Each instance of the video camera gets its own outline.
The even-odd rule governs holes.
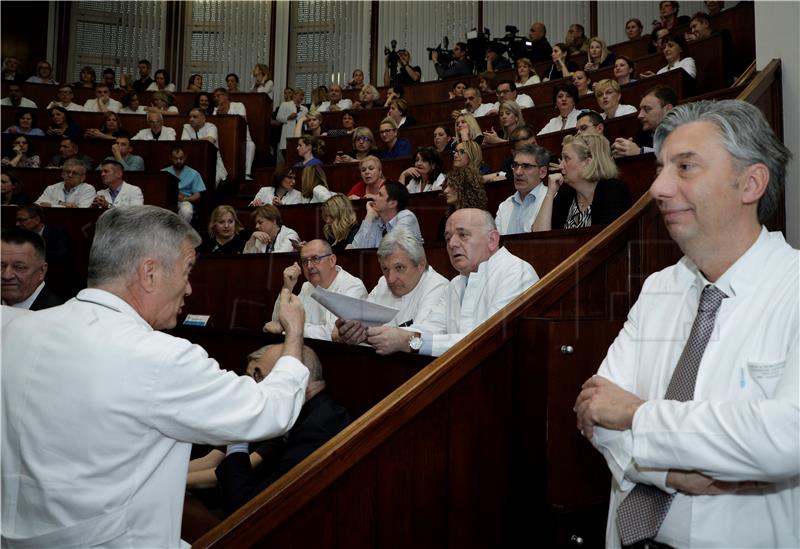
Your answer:
[[[519,29],[512,25],[506,25],[505,28],[506,35],[504,37],[495,39],[498,42],[503,43],[507,46],[510,58],[514,61],[520,58],[529,56],[529,53],[534,44],[526,37],[517,36]]]
[[[475,28],[466,33],[467,41],[467,56],[473,63],[479,73],[486,69],[486,62],[485,60],[488,47],[491,40],[491,34],[489,28],[484,28],[482,32]]]
[[[449,47],[449,40],[447,36],[444,36],[442,41],[436,48],[426,48],[428,52],[428,59],[432,61],[432,54],[434,51],[438,53],[438,64],[445,66],[447,66],[451,64],[453,60],[453,51],[447,47]]]

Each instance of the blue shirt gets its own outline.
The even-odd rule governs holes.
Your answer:
[[[538,210],[536,203],[537,199],[536,193],[528,192],[522,201],[518,190],[512,197],[512,201],[514,205],[509,220],[508,229],[506,234],[516,234],[528,232],[524,226],[526,221],[535,219],[535,211]]]
[[[131,171],[145,171],[145,166],[143,158],[140,156],[131,154],[127,159],[123,159],[118,161],[123,166],[124,171],[128,172]],[[113,156],[109,156],[104,159],[107,160],[117,161],[117,159]],[[98,172],[102,167],[102,162],[97,168]]]
[[[298,168],[320,165],[323,165],[323,162],[319,159],[315,157],[305,163],[301,160],[297,162],[292,166]]]
[[[207,189],[199,172],[188,166],[184,165],[180,175],[177,174],[172,166],[162,169],[162,171],[169,173],[179,179],[179,192],[186,196],[190,196],[196,192],[203,192]]]
[[[379,158],[384,159],[401,157],[412,156],[412,149],[411,144],[407,138],[399,137],[392,148],[386,151],[380,151]]]

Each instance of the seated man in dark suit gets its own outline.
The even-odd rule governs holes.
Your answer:
[[[213,466],[217,464],[216,477],[218,481],[222,506],[226,514],[232,513],[287,472],[348,425],[351,420],[347,411],[335,403],[325,389],[321,364],[315,352],[306,346],[303,350],[303,363],[309,368],[310,374],[303,407],[294,425],[286,436],[250,445],[244,443],[229,445],[225,456],[220,450],[214,450],[206,456],[190,462],[187,487],[207,487],[213,484]],[[248,355],[247,374],[259,382],[269,374],[282,352],[282,343],[263,347]]]
[[[48,265],[45,259],[45,246],[43,238],[34,232],[16,228],[2,230],[0,257],[1,278],[0,289],[3,305],[32,310],[39,310],[63,304],[63,300],[46,286],[44,281]]]
[[[45,244],[46,256],[47,261],[51,262],[65,259],[70,256],[70,247],[69,236],[62,228],[51,225],[46,225],[43,208],[36,204],[27,204],[17,208],[16,217],[16,226],[21,229],[34,232],[41,236],[44,240]]]

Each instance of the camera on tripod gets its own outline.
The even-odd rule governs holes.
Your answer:
[[[449,45],[449,40],[447,36],[445,36],[440,44],[434,48],[426,48],[428,52],[428,59],[432,61],[432,56],[433,52],[437,52],[438,56],[438,64],[445,66],[450,65],[454,59],[452,50],[448,49]]]
[[[517,36],[519,29],[512,25],[506,25],[505,28],[506,35],[501,38],[497,38],[496,41],[506,45],[509,53],[509,57],[514,61],[520,58],[528,56],[533,43],[525,37]]]

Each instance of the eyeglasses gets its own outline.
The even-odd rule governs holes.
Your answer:
[[[522,169],[524,171],[528,171],[535,168],[539,168],[540,166],[534,164],[526,163],[522,163],[512,162],[510,166],[512,170]]]
[[[381,134],[387,134],[396,131],[395,129],[383,129],[378,132]]]
[[[300,257],[300,262],[301,266],[319,265],[323,258],[333,255],[331,254],[325,254],[320,256],[315,256],[304,258]]]
[[[460,149],[456,148],[454,151],[454,154],[466,154],[466,150],[464,149]]]
[[[356,138],[356,141],[361,142],[369,142],[371,141],[370,137],[366,136],[360,136]]]

